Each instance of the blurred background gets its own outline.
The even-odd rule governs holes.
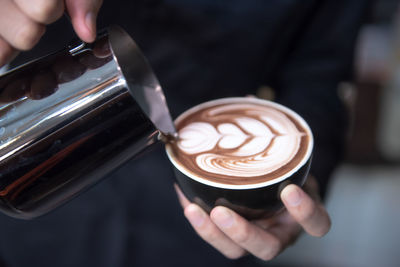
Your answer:
[[[327,208],[332,218],[332,229],[328,235],[320,239],[303,235],[299,242],[285,252],[270,264],[279,266],[338,267],[396,267],[400,266],[400,161],[400,5],[398,0],[377,0],[372,8],[368,22],[363,28],[359,37],[356,53],[355,71],[356,77],[354,83],[343,83],[338,90],[347,104],[351,115],[351,130],[348,137],[348,147],[345,161],[336,171],[327,200]]]

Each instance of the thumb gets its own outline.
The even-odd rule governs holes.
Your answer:
[[[94,42],[96,35],[96,23],[97,15],[102,4],[102,0],[65,0],[65,4],[68,14],[70,15],[72,24],[76,33],[83,41],[88,42]]]
[[[299,187],[292,184],[287,186],[282,190],[281,194],[281,198],[287,210],[290,214],[303,228],[307,233],[311,235],[320,237],[326,234],[329,230],[331,226],[331,221],[329,215],[321,203],[315,201],[308,195]]]

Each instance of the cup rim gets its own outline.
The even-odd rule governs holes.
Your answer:
[[[272,101],[263,99],[247,97],[230,97],[226,98],[221,98],[205,102],[195,106],[187,110],[178,116],[175,120],[175,125],[177,125],[182,119],[195,112],[201,109],[220,104],[231,103],[241,103],[245,102],[271,106],[290,115],[298,122],[302,125],[307,132],[310,138],[307,148],[306,154],[299,164],[296,165],[292,170],[277,178],[259,183],[249,184],[242,184],[238,185],[234,184],[225,184],[211,181],[200,176],[190,171],[177,161],[174,155],[170,144],[166,144],[165,149],[169,159],[174,166],[176,168],[186,176],[202,184],[224,189],[255,189],[264,187],[279,183],[292,176],[308,162],[312,154],[314,143],[313,135],[311,129],[305,120],[298,114],[294,111],[282,105]]]

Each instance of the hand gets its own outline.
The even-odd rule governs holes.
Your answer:
[[[52,23],[61,17],[66,10],[69,13],[74,29],[79,37],[86,42],[90,42],[94,41],[96,34],[96,17],[103,0],[0,0],[0,67],[9,62],[12,58],[16,56],[18,50],[29,50],[37,43],[45,31],[45,25]]]
[[[220,206],[214,208],[209,215],[205,212],[197,205],[188,201],[176,185],[177,192],[180,202],[184,209],[185,216],[189,221],[199,236],[228,258],[233,259],[237,259],[249,253],[263,260],[271,260],[279,254],[297,239],[303,228],[309,235],[320,237],[324,235],[329,231],[331,224],[330,218],[319,199],[318,194],[318,188],[316,180],[310,176],[304,187],[308,194],[299,187],[292,184],[287,186],[282,190],[281,197],[286,209],[271,218],[252,221],[248,221],[230,209]]]

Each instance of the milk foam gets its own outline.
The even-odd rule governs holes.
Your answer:
[[[289,163],[298,154],[302,137],[306,134],[299,130],[294,122],[282,111],[267,106],[237,103],[232,103],[209,108],[179,130],[179,139],[177,146],[181,152],[193,157],[193,160],[198,168],[206,172],[224,176],[245,177],[262,176],[276,171]]]

